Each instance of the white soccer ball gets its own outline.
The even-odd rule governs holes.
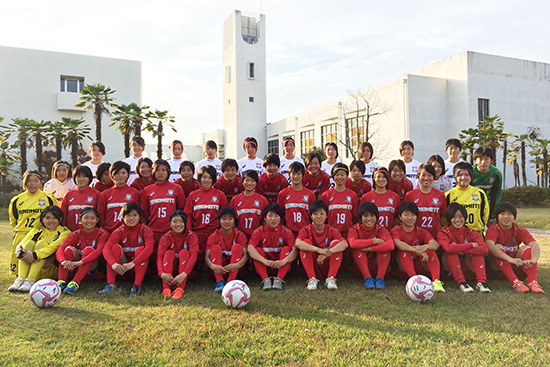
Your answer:
[[[433,297],[435,293],[433,284],[431,280],[425,276],[421,275],[415,275],[408,280],[406,286],[406,292],[410,299],[416,302],[424,303],[429,301]]]
[[[251,293],[249,288],[247,284],[240,280],[234,280],[227,283],[224,287],[222,291],[222,299],[224,303],[227,307],[237,309],[245,307],[248,303],[250,299]]]
[[[56,304],[59,300],[61,294],[61,290],[57,282],[51,279],[42,279],[33,284],[31,288],[29,293],[30,299],[33,304],[39,308],[45,308],[50,307]]]

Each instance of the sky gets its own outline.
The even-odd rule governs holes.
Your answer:
[[[364,89],[395,78],[415,69],[466,51],[472,51],[550,63],[550,3],[543,1],[470,1],[425,1],[273,0],[222,0],[208,1],[164,0],[148,1],[138,0],[52,1],[4,1],[0,6],[0,45],[135,60],[142,61],[142,103],[160,110],[167,110],[176,117],[178,133],[167,136],[169,140],[177,138],[188,144],[196,144],[201,133],[223,127],[222,64],[222,23],[236,8],[246,15],[265,14],[267,45],[267,122],[273,122],[343,97],[351,90]]]

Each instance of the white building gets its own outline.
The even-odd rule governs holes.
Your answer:
[[[73,106],[80,101],[80,90],[87,84],[100,83],[115,90],[115,104],[128,104],[134,102],[141,105],[141,61],[136,61],[27,49],[0,46],[0,117],[4,118],[3,125],[7,125],[14,118],[27,118],[39,121],[57,121],[64,117],[76,119],[83,118],[92,129],[90,136],[95,139],[95,125],[92,112],[79,109]],[[102,140],[106,147],[105,160],[111,162],[124,158],[123,137],[114,127],[109,127],[110,120],[109,116],[103,115]],[[29,150],[29,166],[33,167],[34,154]],[[83,141],[83,147],[87,152],[89,141]],[[68,151],[65,155],[68,159]]]
[[[431,154],[438,154],[446,158],[444,143],[449,138],[458,136],[461,130],[473,127],[485,116],[499,115],[505,123],[505,131],[517,134],[527,134],[536,131],[546,137],[550,136],[550,64],[470,52],[465,52],[411,72],[382,84],[360,92],[360,96],[366,96],[373,106],[384,113],[371,119],[372,127],[377,131],[370,141],[374,146],[375,160],[385,165],[392,159],[399,158],[398,146],[403,139],[413,140],[415,147],[415,159],[425,162]],[[349,131],[351,144],[356,146],[357,119],[359,123],[360,136],[365,137],[365,101],[347,96],[338,100],[267,125],[267,140],[271,151],[277,152],[284,136],[294,136],[298,152],[303,153],[308,151],[314,146],[322,147],[327,141],[338,141],[341,159],[351,159],[344,146],[346,124],[350,127]],[[512,170],[507,166],[506,183],[513,186]],[[536,182],[534,169],[530,169],[529,178]],[[497,160],[497,166],[502,170],[502,155]]]

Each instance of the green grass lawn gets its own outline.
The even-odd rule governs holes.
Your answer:
[[[518,211],[518,217],[517,221],[518,225],[528,228],[534,228],[539,229],[550,230],[550,206],[545,206],[543,207],[519,208]]]
[[[296,276],[290,277],[283,292],[264,292],[260,290],[258,279],[252,276],[247,279],[252,291],[251,303],[242,311],[226,309],[219,296],[212,292],[213,283],[204,277],[189,284],[182,300],[165,302],[160,295],[160,281],[149,281],[144,284],[144,295],[138,299],[127,299],[131,284],[124,284],[106,297],[97,295],[102,283],[84,283],[75,296],[64,296],[55,307],[41,310],[33,306],[25,294],[9,294],[6,290],[13,280],[7,273],[11,231],[6,221],[0,221],[0,302],[0,365],[45,366],[148,366],[181,365],[236,366],[245,365],[370,366],[446,366],[546,366],[550,364],[549,295],[518,294],[513,291],[508,282],[489,280],[493,294],[462,294],[452,282],[446,282],[447,294],[437,294],[429,304],[415,304],[405,296],[405,283],[389,280],[386,291],[366,291],[359,280],[341,276],[338,291],[305,292],[305,281]],[[543,254],[539,266],[539,279],[542,286],[550,293],[550,237],[539,236]]]

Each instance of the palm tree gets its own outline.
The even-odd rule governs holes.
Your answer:
[[[131,103],[128,105],[118,105],[116,110],[113,113],[114,117],[110,126],[117,125],[116,129],[124,135],[124,151],[125,157],[130,157],[130,149],[129,145],[130,139],[130,134],[141,135],[141,131],[144,121],[150,122],[150,112],[148,112],[149,106],[145,105],[141,107],[135,103]]]
[[[11,173],[12,168],[15,164],[15,161],[20,160],[20,157],[12,153],[12,147],[7,140],[9,138],[9,134],[3,137],[0,136],[0,182],[2,188],[6,188],[6,180],[8,176],[15,178],[17,178],[17,176]],[[2,120],[0,118],[0,123]]]
[[[96,128],[96,140],[101,142],[102,134],[102,115],[105,113],[110,115],[109,107],[111,106],[116,108],[116,105],[111,102],[115,100],[112,95],[117,91],[98,83],[91,85],[87,83],[81,91],[82,97],[80,97],[81,102],[77,103],[74,107],[80,108],[84,108],[84,110],[93,110],[93,114]]]
[[[171,131],[177,132],[177,131],[172,124],[175,122],[175,116],[168,116],[168,111],[155,110],[154,112],[148,112],[148,121],[145,126],[145,130],[152,133],[153,137],[157,137],[157,159],[162,159],[162,139],[164,135],[164,130],[165,124],[173,130]]]
[[[14,145],[19,147],[20,151],[20,165],[21,173],[26,172],[28,164],[27,159],[27,144],[32,144],[32,140],[30,128],[30,120],[26,118],[14,118],[11,123],[6,126],[0,126],[3,131],[3,133],[8,135],[15,134],[16,138]]]
[[[71,158],[73,167],[75,167],[79,164],[78,161],[78,150],[81,145],[81,141],[86,138],[91,140],[92,139],[89,135],[91,129],[86,123],[83,119],[73,119],[66,117],[62,117],[61,121],[64,126],[66,131],[68,144],[71,146]]]
[[[38,171],[42,172],[44,167],[43,160],[43,145],[49,143],[47,133],[48,127],[52,122],[41,120],[42,121],[29,120],[29,129],[33,140],[31,140],[31,146],[34,146],[36,150],[36,162]]]
[[[63,121],[55,121],[50,124],[49,129],[49,138],[52,143],[56,149],[56,160],[62,160],[62,152],[63,148],[67,145],[68,139],[66,131],[66,127]]]

